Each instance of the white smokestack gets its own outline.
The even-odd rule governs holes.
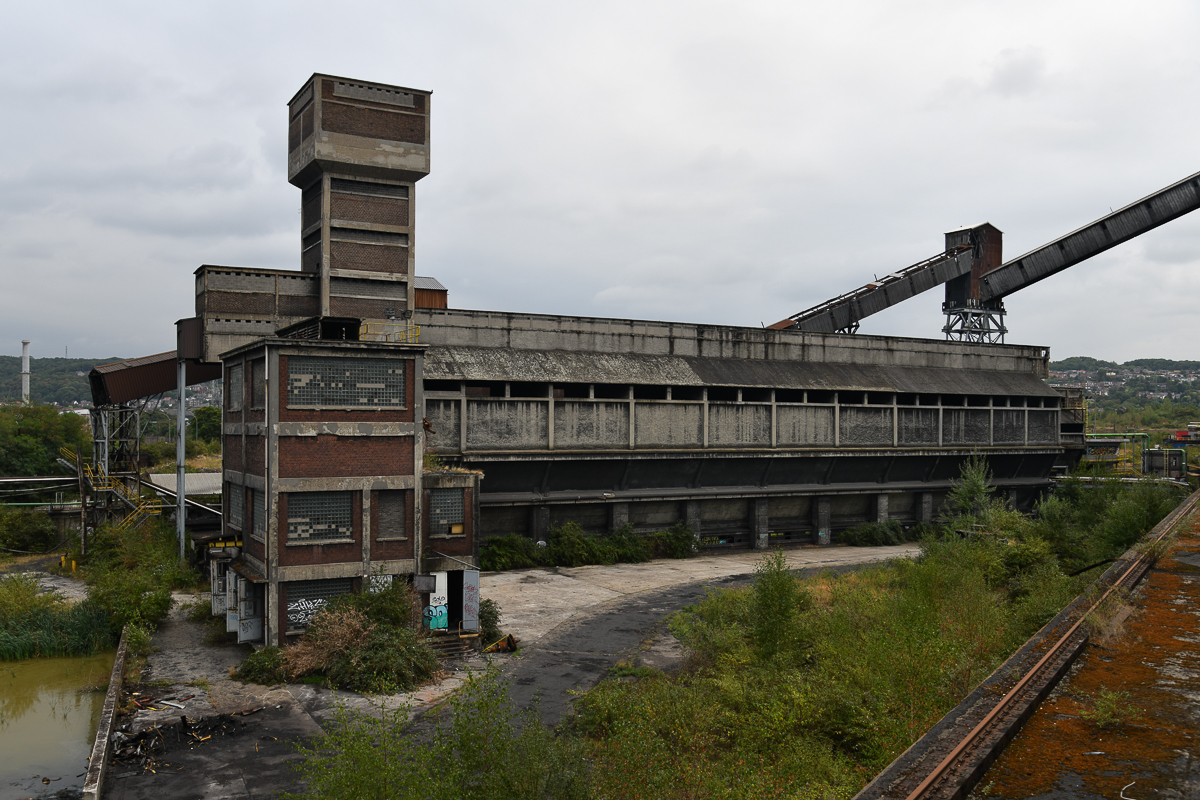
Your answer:
[[[22,370],[21,374],[22,386],[22,401],[27,405],[30,401],[30,385],[29,340],[22,340]]]

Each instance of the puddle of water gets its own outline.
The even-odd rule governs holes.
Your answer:
[[[84,777],[75,777],[86,770],[104,698],[104,692],[93,689],[107,685],[115,654],[111,652],[87,657],[58,657],[0,663],[0,766],[0,800],[55,793],[67,788],[82,788]],[[42,782],[43,777],[53,779],[48,785]]]

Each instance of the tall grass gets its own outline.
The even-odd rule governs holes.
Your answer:
[[[70,655],[87,655],[115,645],[119,629],[114,627],[106,610],[93,600],[71,605],[52,594],[39,593],[37,578],[19,573],[0,577],[0,660],[18,660],[35,657]]]

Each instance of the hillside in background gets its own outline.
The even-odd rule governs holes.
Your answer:
[[[1175,360],[1151,358],[1136,359],[1121,363],[1096,359],[1091,357],[1081,356],[1076,356],[1057,361],[1050,361],[1049,368],[1053,371],[1067,371],[1082,370],[1092,372],[1101,370],[1138,369],[1161,371],[1186,371],[1191,372],[1200,370],[1200,361],[1188,360]]]
[[[95,366],[123,360],[120,356],[106,358],[80,359],[72,358],[30,358],[31,401],[38,403],[56,403],[62,406],[67,406],[77,403],[91,403],[91,394],[86,374]],[[0,356],[0,402],[12,402],[21,400],[21,360],[19,356]]]

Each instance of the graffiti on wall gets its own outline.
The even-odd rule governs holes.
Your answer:
[[[299,599],[287,602],[287,617],[289,630],[304,628],[308,626],[311,620],[328,602],[324,599]]]
[[[444,629],[448,629],[448,610],[446,604],[436,606],[432,605],[428,606],[424,609],[424,619],[426,627],[430,630]]]

